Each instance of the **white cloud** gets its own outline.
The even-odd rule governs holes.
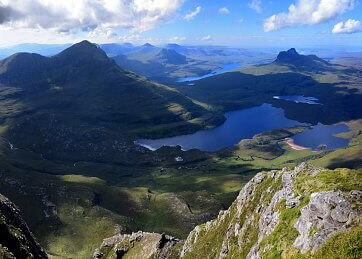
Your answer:
[[[353,9],[355,4],[355,0],[298,0],[296,4],[289,5],[288,13],[281,13],[273,15],[267,19],[264,23],[264,31],[271,31],[278,30],[283,28],[304,25],[314,25],[322,23],[327,22],[335,18],[339,15],[344,13],[349,10]]]
[[[230,13],[229,9],[227,7],[223,7],[218,10],[219,12],[219,13],[223,14],[227,14]]]
[[[261,13],[262,11],[262,6],[261,8],[262,1],[260,0],[253,0],[249,3],[249,7],[254,10],[258,13]]]
[[[349,34],[358,32],[362,32],[362,26],[360,21],[358,20],[349,19],[345,22],[342,21],[334,25],[332,32],[336,34]]]
[[[181,42],[186,40],[186,37],[182,37],[176,36],[171,38],[170,37],[170,42]]]
[[[201,12],[201,6],[197,6],[194,11],[191,12],[185,15],[184,18],[185,20],[189,21],[191,20]]]
[[[25,28],[53,30],[63,32],[92,31],[98,28],[106,30],[117,28],[125,28],[137,31],[145,31],[170,18],[175,11],[180,7],[184,0],[58,0],[0,0],[0,26],[14,29]]]
[[[203,37],[202,36],[201,41],[211,41],[212,39],[213,38],[209,35]]]
[[[122,35],[118,37],[118,40],[121,42],[128,42],[135,43],[140,41],[143,40],[139,34],[129,34],[125,35]]]

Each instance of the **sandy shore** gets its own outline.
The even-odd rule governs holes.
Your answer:
[[[285,141],[292,149],[297,150],[306,150],[309,148],[306,148],[306,147],[295,144],[293,139],[291,138],[286,138]]]

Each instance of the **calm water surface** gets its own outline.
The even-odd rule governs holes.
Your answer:
[[[158,139],[139,139],[134,143],[154,150],[164,146],[174,146],[179,145],[183,150],[187,150],[196,148],[205,151],[216,151],[226,147],[230,147],[238,143],[243,139],[250,138],[257,134],[275,129],[291,127],[299,125],[306,125],[289,119],[284,116],[284,110],[280,108],[276,108],[269,104],[264,104],[260,106],[226,113],[226,121],[221,126],[208,130],[202,130],[192,134],[178,136],[174,137]],[[348,127],[345,125],[326,126],[319,123],[311,129],[296,135],[293,138],[296,144],[316,150],[319,145],[323,144],[327,145],[327,149],[332,149],[347,146],[350,140],[335,137],[334,135],[338,133],[348,131]]]
[[[292,127],[301,123],[285,118],[283,109],[273,107],[269,104],[264,104],[260,106],[236,111],[225,113],[226,119],[225,123],[218,127],[208,130],[202,130],[192,134],[152,140],[144,139],[139,139],[136,143],[154,150],[164,146],[171,146],[180,145],[182,149],[187,150],[195,148],[206,151],[214,151],[237,144],[241,139],[250,138],[259,133],[279,128]]]
[[[211,72],[211,73],[200,76],[194,77],[186,77],[177,79],[177,82],[187,82],[194,81],[202,79],[213,76],[219,74],[236,69],[236,68],[240,67],[240,64],[238,63],[233,63],[231,64],[223,65],[218,69]]]
[[[318,146],[325,145],[325,149],[329,150],[344,147],[349,144],[349,139],[341,138],[334,136],[339,133],[346,132],[349,130],[348,126],[344,124],[334,125],[330,126],[321,124],[320,123],[311,129],[295,135],[293,137],[294,141],[296,144],[310,148],[314,150],[318,150]]]
[[[301,103],[312,104],[321,104],[319,103],[318,103],[318,99],[314,97],[310,97],[295,95],[297,96],[276,96],[272,97],[275,99],[279,99],[283,100],[290,101],[297,103]]]

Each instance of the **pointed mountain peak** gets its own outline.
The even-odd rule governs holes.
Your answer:
[[[86,40],[84,40],[71,46],[59,54],[66,52],[80,52],[84,53],[89,52],[87,53],[96,52],[103,52],[100,47],[96,44],[90,42]]]
[[[282,51],[278,54],[276,62],[280,61],[279,62],[289,61],[293,59],[299,57],[297,56],[301,56],[296,50],[295,48],[292,48],[286,51]]]
[[[70,63],[73,62],[101,61],[105,61],[109,59],[108,58],[105,52],[96,44],[94,44],[86,40],[85,40],[71,46],[58,54],[59,55],[53,56],[58,60],[63,60]]]
[[[98,45],[94,44],[87,40],[84,40],[80,42],[73,45],[74,46],[78,45],[87,46],[96,46]]]
[[[143,47],[147,47],[148,48],[155,47],[153,45],[149,43],[146,43],[141,46]]]

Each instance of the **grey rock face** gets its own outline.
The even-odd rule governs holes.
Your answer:
[[[258,246],[256,245],[254,245],[251,249],[246,258],[247,259],[261,259],[260,255],[258,251]]]
[[[282,188],[277,190],[273,190],[269,187],[263,195],[274,193],[270,202],[266,204],[259,203],[255,209],[255,213],[260,214],[258,222],[255,222],[256,220],[253,214],[247,217],[243,225],[230,223],[222,244],[220,253],[218,258],[221,259],[227,257],[230,249],[230,241],[232,236],[237,237],[239,250],[244,249],[245,245],[243,241],[248,234],[248,229],[256,223],[259,230],[257,242],[253,246],[249,253],[247,258],[252,259],[256,259],[260,258],[259,251],[259,244],[263,238],[269,235],[275,228],[279,222],[279,216],[280,212],[277,209],[277,205],[285,198],[287,207],[291,208],[299,204],[299,197],[295,197],[293,190],[293,181],[298,173],[306,169],[307,165],[303,164],[290,171],[284,170],[280,171],[262,172],[254,176],[243,188],[240,192],[236,200],[236,213],[233,218],[234,222],[238,222],[248,204],[253,198],[259,185],[262,184],[265,179],[272,179],[275,184],[281,178],[282,184]],[[193,250],[193,244],[197,243],[200,231],[200,227],[198,226],[189,235],[184,245],[181,254],[181,258],[189,252]],[[220,212],[217,219],[206,223],[205,231],[207,232],[209,229],[218,225],[225,221],[226,217],[230,215],[230,210]]]
[[[299,235],[293,244],[295,248],[299,248],[302,253],[304,253],[310,250],[314,252],[334,234],[347,228],[353,219],[357,216],[357,212],[353,211],[350,203],[347,198],[339,191],[326,191],[328,192],[312,193],[309,204],[302,208],[300,217],[296,222],[294,226],[298,231]]]
[[[114,252],[110,258],[121,258],[134,248],[136,244],[140,244],[143,249],[138,253],[139,258],[144,258],[165,259],[170,257],[171,250],[173,246],[179,242],[179,240],[173,237],[164,234],[152,233],[139,231],[131,234],[119,234],[109,238],[103,240],[100,250],[96,250],[93,255],[93,259],[98,259],[103,258],[102,249],[107,248],[112,248]]]

